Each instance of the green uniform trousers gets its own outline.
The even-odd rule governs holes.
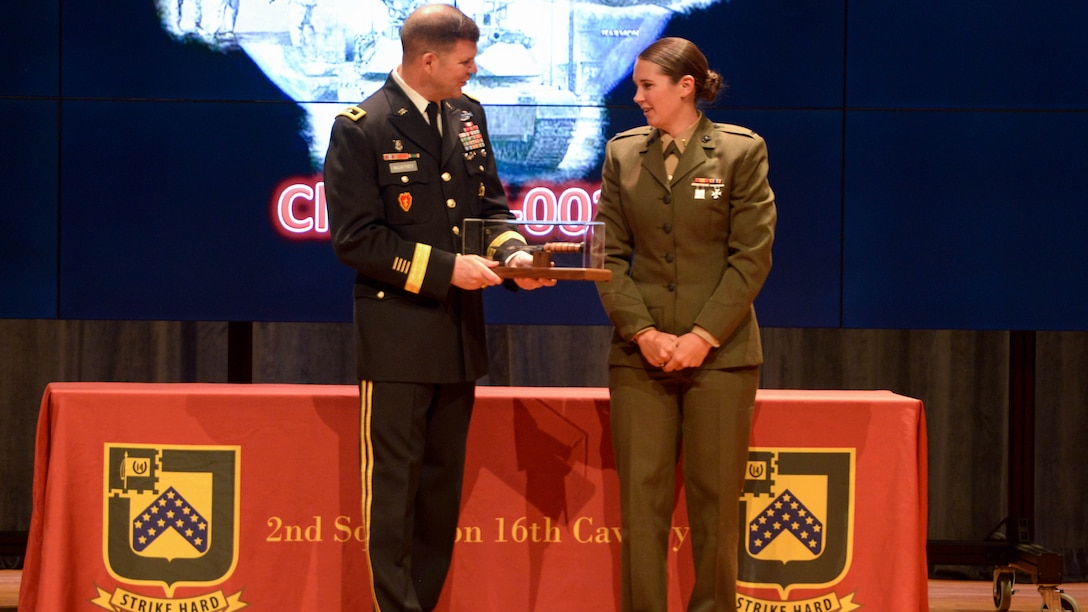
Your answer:
[[[739,503],[747,460],[749,432],[759,378],[759,367],[731,369],[689,369],[671,373],[639,368],[610,367],[611,429],[620,487],[622,532],[622,611],[627,612],[665,612],[667,608],[667,580],[666,563],[676,496],[677,463],[681,463],[690,530],[681,554],[690,549],[694,561],[695,581],[688,607],[689,612],[734,611],[736,607],[737,551],[739,532]]]

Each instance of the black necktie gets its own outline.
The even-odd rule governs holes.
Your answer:
[[[439,126],[438,105],[431,101],[426,108],[426,112],[432,129],[439,146],[440,148],[441,146],[442,139]]]

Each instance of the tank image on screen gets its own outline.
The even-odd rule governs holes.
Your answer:
[[[558,181],[585,176],[602,155],[607,127],[603,98],[629,73],[637,54],[658,36],[672,15],[708,7],[718,0],[476,0],[455,4],[476,21],[482,31],[476,60],[478,71],[464,90],[487,107],[490,134],[503,177],[512,182],[534,179]],[[243,3],[238,0],[156,0],[162,26],[181,42],[198,41],[222,52],[245,52],[280,89],[305,109],[310,123],[301,128],[309,142],[315,170],[322,166],[332,120],[342,105],[356,104],[377,90],[400,61],[399,29],[405,18],[422,3],[417,0],[277,0]]]

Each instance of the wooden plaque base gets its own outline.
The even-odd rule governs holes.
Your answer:
[[[569,280],[606,281],[611,280],[612,276],[610,270],[599,268],[541,267],[523,267],[517,268],[500,266],[492,269],[499,277],[506,279],[523,278]]]

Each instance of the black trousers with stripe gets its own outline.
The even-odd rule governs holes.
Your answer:
[[[459,514],[468,429],[474,400],[475,383],[429,384],[362,381],[360,430],[362,513],[367,535],[367,550],[376,610],[382,612],[412,612],[432,610],[437,604],[449,569]]]

